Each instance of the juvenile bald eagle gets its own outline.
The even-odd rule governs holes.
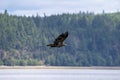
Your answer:
[[[55,47],[61,47],[66,45],[62,43],[65,41],[64,40],[68,37],[68,32],[67,32],[60,34],[55,40],[53,44],[49,44],[46,46]]]

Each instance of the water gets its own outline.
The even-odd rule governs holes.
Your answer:
[[[0,69],[0,80],[120,80],[120,70],[101,70],[85,69]]]

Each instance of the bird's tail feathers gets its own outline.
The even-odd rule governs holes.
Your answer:
[[[54,44],[49,44],[46,46],[52,46]]]

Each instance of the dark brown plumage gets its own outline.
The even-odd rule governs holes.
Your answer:
[[[55,47],[61,47],[66,45],[62,43],[65,41],[64,40],[68,37],[68,32],[67,32],[60,34],[55,40],[53,44],[49,44],[46,46]]]

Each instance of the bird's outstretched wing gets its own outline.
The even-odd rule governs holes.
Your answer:
[[[64,43],[63,42],[68,36],[68,32],[66,32],[61,34],[55,39],[54,44]]]
[[[46,46],[55,47],[61,47],[66,45],[62,43],[64,42],[63,41],[68,37],[68,32],[66,32],[61,34],[55,39],[56,40],[52,43],[54,44],[49,44]]]

